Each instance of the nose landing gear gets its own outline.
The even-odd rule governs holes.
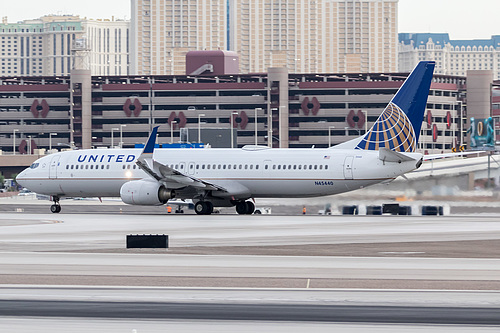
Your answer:
[[[53,198],[54,203],[55,204],[51,205],[50,209],[52,213],[60,213],[61,209],[61,207],[59,203],[59,197],[55,196]]]

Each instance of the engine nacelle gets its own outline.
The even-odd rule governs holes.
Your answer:
[[[132,205],[163,205],[170,199],[175,197],[174,191],[168,189],[164,186],[156,181],[140,180],[130,181],[122,185],[120,192],[121,199],[124,203]]]

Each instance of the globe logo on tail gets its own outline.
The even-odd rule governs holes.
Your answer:
[[[416,136],[412,125],[405,113],[398,106],[391,102],[386,108],[369,131],[361,140],[356,147],[356,149],[369,150],[378,150],[384,147],[394,151],[403,152],[416,152]]]

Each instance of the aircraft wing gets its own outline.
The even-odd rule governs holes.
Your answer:
[[[225,188],[220,186],[180,172],[153,159],[153,153],[157,130],[159,126],[154,128],[142,153],[137,160],[136,164],[149,175],[158,181],[164,184],[168,188],[181,188],[189,186],[193,187],[197,189],[212,190],[227,192]]]

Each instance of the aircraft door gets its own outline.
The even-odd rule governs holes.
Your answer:
[[[344,165],[344,178],[347,179],[353,179],[353,156],[348,156],[345,158]]]
[[[195,173],[195,162],[189,162],[188,167],[188,174],[190,175],[194,175]]]
[[[49,169],[49,179],[56,179],[57,177],[57,169],[61,155],[56,155],[54,156],[53,156],[50,162]]]
[[[186,173],[186,164],[185,162],[181,162],[179,163],[179,167],[178,171],[180,171],[182,173]]]

